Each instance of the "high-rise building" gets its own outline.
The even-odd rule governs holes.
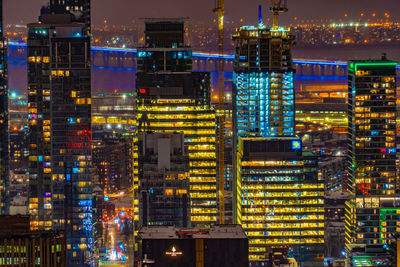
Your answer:
[[[186,37],[190,33],[186,23],[188,19],[145,19],[145,37],[141,38],[144,42],[142,46],[138,48],[138,70],[136,83],[137,89],[137,106],[138,114],[137,131],[139,135],[143,132],[182,132],[184,136],[184,141],[189,159],[189,171],[190,221],[193,226],[215,224],[217,220],[216,158],[215,139],[216,128],[215,121],[215,112],[211,106],[210,95],[210,73],[192,72],[192,50]],[[134,181],[134,186],[137,190],[140,177],[136,177]],[[135,213],[138,214],[138,208],[134,207]],[[136,220],[140,219],[136,216]]]
[[[234,68],[233,107],[234,188],[233,209],[234,222],[242,225],[249,239],[249,257],[251,266],[264,266],[277,253],[286,250],[285,254],[294,258],[303,265],[323,266],[324,220],[324,182],[318,179],[317,159],[312,153],[303,152],[302,143],[295,133],[294,88],[294,70],[292,61],[291,50],[295,37],[286,29],[277,25],[277,20],[274,16],[274,26],[269,29],[260,21],[258,27],[246,26],[239,28],[233,38],[236,43],[236,50]],[[273,7],[274,14],[284,9],[277,7]]]
[[[7,56],[6,41],[3,34],[3,30],[2,7],[4,1],[0,0],[0,214],[4,215],[8,214],[9,204],[8,193],[9,185],[9,152],[8,148],[9,144],[8,121],[8,100],[7,77]]]
[[[346,203],[346,248],[350,253],[352,244],[364,244],[368,245],[379,244],[387,244],[393,233],[400,231],[400,212],[399,189],[396,168],[397,147],[396,136],[396,62],[385,59],[380,60],[371,60],[349,61],[348,78],[349,83],[348,100],[348,168],[349,190],[352,198]]]
[[[90,38],[84,34],[85,24],[72,21],[69,14],[42,14],[39,23],[28,24],[28,109],[29,131],[28,139],[29,147],[29,209],[32,229],[42,229],[65,230],[67,242],[67,264],[73,266],[89,266],[91,261],[93,241],[92,232],[92,174],[91,165],[92,161],[91,146],[91,76],[90,53]]]
[[[294,70],[292,62],[291,50],[295,37],[287,30],[281,27],[269,29],[262,25],[258,27],[248,26],[241,27],[233,37],[236,42],[236,50],[234,70],[234,79],[235,87],[233,92],[234,118],[234,126],[237,136],[262,136],[267,137],[294,136]]]
[[[187,153],[187,145],[185,146],[183,133],[149,133],[143,132],[139,138],[139,173],[140,181],[139,190],[140,194],[139,199],[140,210],[139,219],[139,224],[145,226],[151,225],[166,226],[186,227],[190,226],[189,163],[189,157]]]
[[[103,187],[105,195],[127,189],[131,188],[133,179],[133,163],[132,142],[132,138],[117,137],[112,138],[93,138],[92,152],[93,158],[93,166],[95,175],[94,179]]]
[[[250,137],[239,139],[237,168],[239,172],[239,187],[241,191],[238,195],[238,221],[242,226],[249,238],[249,258],[253,266],[263,266],[269,259],[274,250],[289,246],[289,255],[293,256],[298,261],[303,263],[313,261],[315,257],[323,255],[324,230],[324,182],[318,180],[318,172],[317,157],[308,152],[302,152],[301,141],[296,137],[282,137],[276,138]]]

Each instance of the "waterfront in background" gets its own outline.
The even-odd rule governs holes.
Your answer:
[[[136,65],[136,53],[120,51],[124,51],[111,49],[110,51],[104,50],[95,51],[103,54],[96,56],[97,62],[102,61],[100,65],[94,65],[92,72],[92,91],[94,94],[117,91],[121,93],[129,92],[130,93],[134,92],[135,85]],[[400,47],[388,47],[382,46],[381,49],[374,47],[318,48],[314,49],[308,48],[295,48],[293,51],[293,57],[298,59],[315,60],[319,59],[324,60],[340,61],[339,64],[343,64],[347,59],[374,58],[376,59],[381,57],[382,53],[386,53],[389,59],[400,61]],[[9,90],[18,92],[18,94],[26,94],[27,90],[27,80],[26,47],[13,45],[9,51]],[[295,89],[298,91],[305,86],[309,84],[326,84],[347,85],[347,75],[345,70],[335,72],[325,76],[324,70],[317,70],[313,69],[304,71],[298,68],[311,67],[306,64],[298,65],[295,80]],[[210,58],[207,58],[207,54],[203,54],[197,63],[193,62],[194,71],[208,71],[212,73],[213,89],[218,82],[217,73],[214,68],[215,62],[215,56],[211,54]],[[227,60],[225,77],[226,81],[226,91],[231,91],[232,81],[232,68],[233,54]],[[310,65],[324,66],[327,64],[316,62]],[[328,66],[336,64],[332,62]]]

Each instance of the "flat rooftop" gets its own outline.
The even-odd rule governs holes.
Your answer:
[[[369,59],[367,60],[350,60],[349,63],[360,64],[394,64],[394,62],[397,66],[397,62],[395,61],[390,60],[386,59]]]
[[[172,226],[152,226],[142,227],[139,232],[139,236],[143,239],[248,239],[240,225],[225,225],[223,226],[214,226],[210,228],[179,228]]]

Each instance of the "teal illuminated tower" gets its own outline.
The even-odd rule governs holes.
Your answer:
[[[8,215],[9,205],[8,191],[9,189],[9,153],[8,146],[9,142],[8,123],[8,100],[7,77],[7,55],[6,42],[3,33],[2,7],[3,3],[2,0],[0,0],[0,215]]]
[[[236,52],[234,70],[234,79],[235,85],[233,94],[234,112],[234,127],[238,136],[254,136],[273,137],[294,136],[294,71],[292,63],[291,48],[294,41],[294,36],[290,34],[288,30],[282,28],[274,29],[268,29],[261,24],[259,27],[247,26],[241,27],[233,38],[236,42]]]
[[[301,140],[295,135],[294,86],[294,72],[291,51],[295,38],[287,29],[278,26],[276,14],[286,9],[278,6],[271,9],[274,13],[274,25],[271,29],[264,26],[261,19],[258,27],[246,26],[239,28],[233,38],[236,43],[236,50],[234,68],[233,105],[234,151],[234,208],[233,212],[236,223],[241,224],[249,239],[249,254],[250,266],[269,266],[271,258],[278,252],[295,258],[303,266],[323,266],[324,220],[324,182],[318,179],[317,170],[317,158],[314,154],[303,151]]]

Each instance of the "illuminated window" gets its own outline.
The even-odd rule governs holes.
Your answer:
[[[165,193],[168,197],[169,196],[173,195],[173,189],[165,189]]]

